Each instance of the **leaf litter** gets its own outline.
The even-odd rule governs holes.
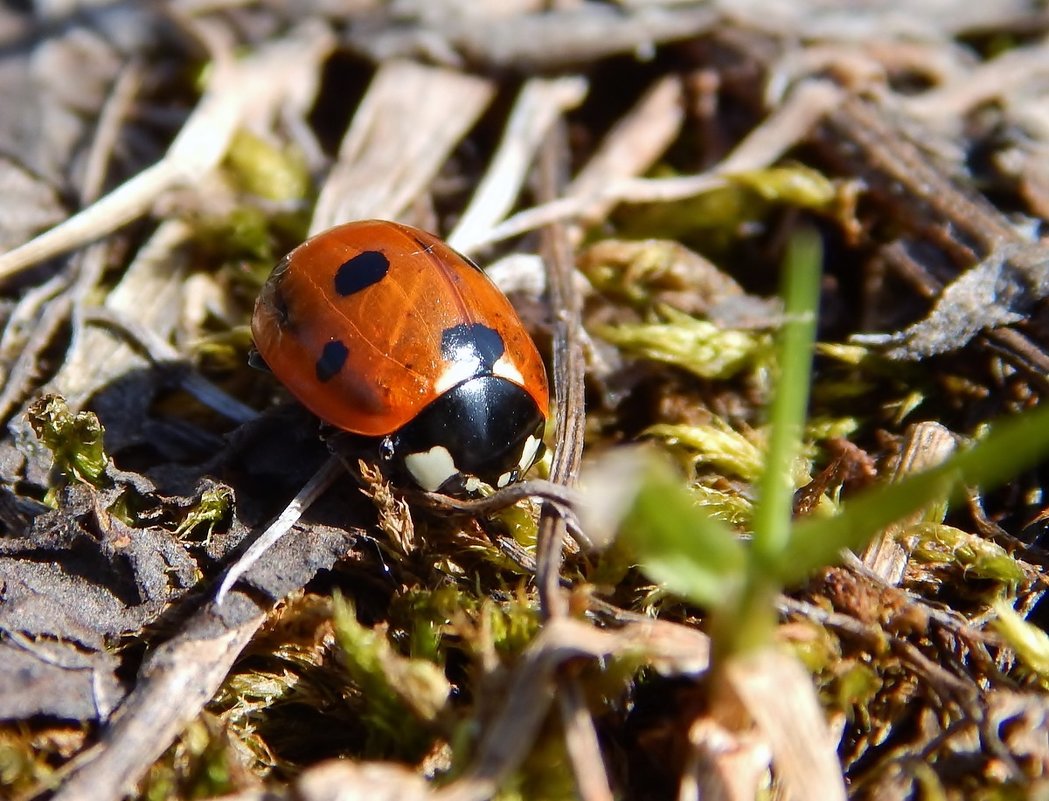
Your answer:
[[[200,3],[83,3],[77,10],[15,3],[0,9],[0,98],[20,113],[0,115],[0,185],[8,189],[0,220],[0,407],[7,425],[0,457],[0,787],[11,798],[250,797],[261,780],[275,797],[324,798],[335,790],[401,798],[721,797],[1005,798],[1046,790],[1044,463],[970,489],[967,503],[933,481],[913,512],[774,598],[773,647],[728,657],[717,605],[741,584],[770,429],[764,411],[780,380],[772,339],[786,321],[775,289],[786,241],[802,225],[818,228],[824,247],[817,357],[802,449],[788,472],[802,522],[843,514],[862,487],[904,481],[985,440],[990,422],[1037,407],[1049,384],[1042,221],[1046,214],[1043,11],[1036,2],[899,4],[743,3]],[[317,423],[246,365],[249,304],[273,260],[311,231],[364,216],[404,219],[442,233],[478,261],[542,254],[550,274],[533,276],[535,260],[506,261],[512,297],[550,361],[559,395],[550,477],[573,483],[580,449],[596,469],[578,519],[560,523],[548,490],[506,512],[432,513],[366,475],[367,495],[342,471],[218,605],[213,598],[224,571],[329,460]],[[638,496],[638,463],[613,463],[635,441],[669,459],[668,488]],[[656,585],[624,540],[589,552],[623,528],[679,565]],[[698,562],[681,540],[698,505],[738,539],[701,527]],[[562,548],[563,525],[575,526],[585,547]]]

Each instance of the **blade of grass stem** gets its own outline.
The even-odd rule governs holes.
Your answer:
[[[769,411],[769,435],[765,466],[758,482],[758,498],[753,515],[753,546],[756,569],[772,574],[790,538],[793,497],[792,466],[797,455],[807,410],[821,267],[821,247],[817,232],[807,228],[793,235],[787,251],[782,288],[786,317],[779,336],[778,361],[780,372]]]
[[[840,514],[831,518],[809,518],[794,524],[794,534],[782,555],[780,577],[786,584],[802,580],[813,570],[836,561],[842,548],[859,548],[878,531],[962,484],[975,485],[988,489],[1007,480],[1049,455],[1049,404],[998,422],[981,441],[934,469],[909,476],[901,481],[866,491],[845,503]]]
[[[780,372],[769,412],[769,437],[764,467],[757,483],[758,497],[753,516],[753,539],[748,561],[746,578],[739,592],[715,609],[712,630],[715,655],[725,655],[759,649],[768,645],[772,638],[775,624],[774,598],[780,587],[781,562],[791,537],[793,498],[792,466],[799,449],[800,438],[806,418],[821,268],[821,249],[818,235],[810,229],[797,232],[790,242],[785,260],[782,292],[786,315],[778,340],[778,361]]]

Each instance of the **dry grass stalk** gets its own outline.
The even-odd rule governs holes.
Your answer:
[[[470,252],[489,238],[489,231],[505,218],[516,202],[540,146],[559,117],[579,104],[585,96],[587,89],[586,81],[580,77],[567,76],[556,79],[531,79],[522,88],[504,130],[502,139],[491,160],[484,176],[477,184],[469,203],[455,228],[448,235],[448,243],[462,252]]]
[[[434,68],[407,61],[384,62],[373,79],[341,143],[337,163],[331,168],[315,207],[310,230],[315,233],[347,220],[375,218],[398,218],[424,194],[449,155],[490,102],[495,88],[490,81],[442,68]]]
[[[239,62],[230,57],[218,59],[209,88],[162,160],[123,184],[85,209],[27,243],[0,256],[0,280],[6,279],[28,267],[99,238],[146,213],[165,191],[199,181],[220,163],[237,128],[250,116],[254,119],[266,113],[275,118],[292,96],[301,99],[309,96],[307,88],[315,85],[319,62],[330,52],[333,42],[327,27],[305,22],[295,34],[261,49]]]
[[[892,480],[898,480],[905,475],[931,468],[943,463],[955,451],[956,443],[954,436],[942,425],[930,421],[917,424],[911,427],[906,440],[902,445],[900,455],[894,468]],[[916,522],[924,516],[924,511],[887,529],[867,546],[862,555],[863,562],[889,585],[899,585],[905,573],[909,556],[909,550],[906,544],[899,539],[900,530]]]

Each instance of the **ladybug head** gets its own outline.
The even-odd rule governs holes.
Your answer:
[[[545,416],[529,393],[515,383],[500,377],[488,375],[467,380],[450,389],[424,408],[416,417],[397,431],[383,439],[382,452],[392,478],[412,483],[426,491],[458,495],[473,493],[479,489],[482,482],[495,487],[503,487],[519,479],[541,454],[542,438]]]

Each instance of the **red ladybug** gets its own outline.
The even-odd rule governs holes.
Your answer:
[[[302,404],[334,427],[374,439],[387,474],[397,483],[411,482],[424,490],[458,493],[477,491],[481,481],[500,488],[518,479],[536,459],[548,410],[548,385],[543,361],[509,301],[476,265],[428,232],[392,222],[375,220],[347,223],[316,235],[292,251],[277,265],[256,302],[252,322],[255,346],[268,367]]]

